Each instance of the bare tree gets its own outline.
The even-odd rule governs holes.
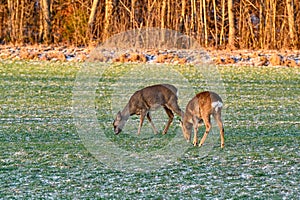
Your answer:
[[[43,34],[42,39],[43,37],[44,42],[46,42],[48,44],[52,42],[51,35],[51,19],[50,4],[50,0],[41,0],[42,4],[43,22],[43,27],[42,25],[43,31],[41,31]]]
[[[111,25],[111,20],[113,12],[113,0],[105,0],[105,17],[104,21],[103,36],[103,40],[107,39],[109,36]]]
[[[94,24],[93,26],[95,20],[96,12],[99,1],[100,0],[93,0],[93,2],[90,15],[89,17],[88,24],[90,35],[91,39],[92,37],[92,32],[93,28]]]
[[[203,8],[203,23],[204,27],[205,41],[205,47],[209,46],[208,45],[208,32],[207,21],[206,12],[207,14],[206,7],[206,0],[203,0],[203,6],[202,4]]]
[[[264,36],[263,38],[264,32],[264,24],[261,22],[264,22],[264,7],[261,5],[260,4],[259,11],[259,17],[260,21],[259,26],[259,45],[261,49],[264,45]]]
[[[216,4],[216,0],[213,0],[213,5],[214,15],[214,19],[215,33],[215,45],[217,48],[218,42],[218,32],[217,19],[217,15]]]
[[[233,0],[228,0],[228,16],[229,28],[228,41],[228,45],[230,49],[235,48],[235,24],[234,19],[233,4]]]
[[[67,43],[71,45],[85,45],[90,44],[92,38],[100,42],[107,39],[111,34],[135,28],[154,27],[168,28],[182,32],[197,39],[200,44],[207,47],[214,46],[233,48],[260,48],[265,49],[300,48],[299,36],[300,24],[300,4],[298,0],[225,0],[131,0],[25,0],[0,0],[0,36],[1,43],[21,43],[25,42],[36,43]]]
[[[295,37],[295,33],[294,32],[295,28],[294,21],[294,4],[293,0],[286,0],[287,4],[288,18],[289,35],[290,41],[291,41],[291,45],[294,46],[295,40],[294,42]]]
[[[163,0],[162,2],[161,13],[161,28],[165,28],[165,24],[166,18],[165,20],[166,14],[166,12],[167,0]]]
[[[191,14],[191,18],[190,27],[189,27],[192,34],[193,34],[193,33],[195,30],[195,21],[196,11],[197,13],[196,8],[197,8],[196,4],[196,0],[191,0],[191,12],[190,10]]]
[[[180,26],[179,29],[182,33],[183,32],[186,30],[184,30],[185,26],[185,18],[186,12],[185,14],[186,10],[186,0],[182,0],[181,3],[181,14],[179,26]]]
[[[130,20],[132,28],[136,27],[135,26],[135,6],[136,0],[131,0],[131,9],[130,14],[131,12],[130,19]]]
[[[166,38],[165,37],[165,29],[164,31],[165,26],[166,16],[167,0],[163,0],[162,2],[161,13],[161,27],[162,31],[161,32],[162,38],[162,42],[164,42]]]
[[[225,0],[221,0],[222,12],[221,17],[222,15],[221,20],[221,27],[220,36],[220,40],[219,44],[222,45],[224,44],[222,42],[224,37],[225,21]]]
[[[16,30],[14,21],[13,16],[14,18],[14,11],[15,11],[12,0],[7,0],[8,8],[8,24],[9,36],[11,40],[14,40],[15,34],[14,34]]]

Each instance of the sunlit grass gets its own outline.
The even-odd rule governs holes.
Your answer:
[[[82,64],[27,62],[0,62],[0,107],[0,198],[7,199],[15,198],[20,199],[56,199],[73,198],[77,199],[100,198],[114,198],[118,199],[145,198],[179,199],[200,198],[238,199],[242,198],[259,199],[297,199],[299,195],[300,164],[299,145],[300,137],[299,126],[300,68],[249,67],[219,67],[226,91],[225,114],[225,126],[226,146],[222,151],[217,144],[206,157],[199,156],[199,148],[190,147],[183,157],[173,164],[148,173],[119,172],[100,163],[86,150],[77,133],[72,113],[72,91],[77,72]],[[112,141],[121,143],[121,147],[129,149],[138,148],[142,151],[148,140],[143,137],[137,138],[135,133],[125,133],[116,137],[112,133],[111,127],[112,113],[101,113],[101,107],[98,107],[98,119],[107,122],[108,134]],[[128,70],[127,65],[121,65],[112,69],[98,82],[103,86],[101,95],[95,101],[97,105],[109,102],[112,91],[109,86]],[[153,149],[163,145],[164,139],[172,139],[172,131],[179,128],[174,122],[169,135],[151,135]],[[201,81],[193,67],[187,69],[180,67],[181,73],[195,85]],[[104,109],[111,109],[110,104]],[[145,125],[144,131],[150,127]]]

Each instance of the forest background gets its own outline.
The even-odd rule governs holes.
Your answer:
[[[0,0],[0,44],[13,44],[22,45],[45,44],[77,46],[86,46],[103,42],[115,34],[133,29],[138,29],[146,27],[155,27],[175,30],[194,38],[204,47],[220,49],[228,48],[233,49],[300,49],[300,36],[299,32],[300,26],[300,0],[182,0],[58,0]]]

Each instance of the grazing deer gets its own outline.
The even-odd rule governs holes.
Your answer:
[[[175,86],[167,84],[159,84],[157,85],[152,85],[137,91],[132,95],[129,101],[122,111],[118,112],[113,123],[114,129],[115,134],[119,134],[122,130],[126,122],[130,116],[135,114],[140,116],[140,121],[138,131],[138,135],[140,134],[142,125],[145,117],[146,116],[152,127],[156,135],[158,132],[152,121],[150,114],[150,111],[158,109],[159,107],[163,107],[167,114],[169,119],[163,131],[163,134],[166,134],[172,121],[174,117],[173,111],[182,118],[184,114],[182,110],[178,106],[177,88]]]
[[[200,147],[204,142],[212,127],[210,119],[210,115],[212,115],[216,121],[220,129],[221,144],[221,148],[225,147],[224,146],[224,131],[223,124],[221,118],[221,112],[223,104],[221,97],[217,94],[213,92],[206,91],[197,94],[187,105],[181,125],[183,133],[184,138],[189,142],[190,141],[192,128],[194,129],[194,137],[193,142],[194,146],[197,146],[198,140],[198,128],[201,122],[204,122],[206,129],[204,134],[199,144]]]

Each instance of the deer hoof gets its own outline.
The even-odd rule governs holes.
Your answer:
[[[199,147],[200,147],[204,144],[201,143],[199,143]]]
[[[221,148],[224,148],[225,144],[221,144]]]

